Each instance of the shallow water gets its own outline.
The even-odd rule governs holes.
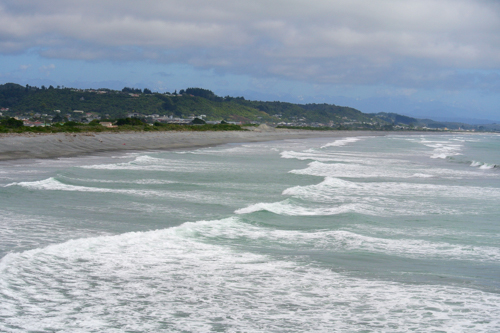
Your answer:
[[[302,332],[306,331],[343,332],[499,332],[500,326],[500,265],[499,227],[500,173],[500,137],[495,135],[399,136],[327,139],[327,138],[226,145],[189,151],[154,151],[64,159],[2,162],[0,171],[0,331],[11,332],[114,332],[133,331]]]

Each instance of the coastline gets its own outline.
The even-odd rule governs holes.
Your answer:
[[[0,161],[23,159],[42,159],[77,156],[95,153],[130,150],[172,149],[195,148],[231,143],[256,142],[291,139],[331,137],[381,136],[399,134],[423,134],[419,132],[393,132],[371,131],[321,131],[278,129],[262,130],[256,129],[252,131],[177,132],[133,132],[111,133],[77,133],[36,134],[0,135]]]

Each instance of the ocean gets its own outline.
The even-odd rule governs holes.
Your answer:
[[[231,144],[191,150],[127,152],[44,160],[23,160],[0,162],[0,332],[500,332],[500,136],[491,134],[422,135],[304,139],[242,144]]]

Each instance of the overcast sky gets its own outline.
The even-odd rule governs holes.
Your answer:
[[[243,96],[248,99],[275,100],[308,103],[314,102],[353,106],[364,112],[386,111],[422,117],[443,118],[468,118],[500,120],[500,1],[492,0],[246,0],[221,1],[181,0],[79,0],[0,0],[0,83],[13,82],[25,85],[63,85],[68,87],[121,89],[125,86],[150,89],[161,92],[190,87],[201,87],[210,89],[219,95]]]

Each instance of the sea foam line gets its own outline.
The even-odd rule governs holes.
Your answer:
[[[181,160],[165,159],[152,157],[147,155],[137,157],[132,161],[121,163],[89,165],[82,166],[80,168],[98,170],[120,170],[143,171],[157,171],[180,172],[193,172],[217,170],[217,171],[224,170],[234,170],[223,163],[209,162],[201,162]]]
[[[483,176],[497,177],[497,174],[487,174],[477,171],[467,171],[442,168],[424,168],[417,166],[407,166],[375,165],[370,165],[343,163],[326,163],[317,161],[313,161],[304,169],[293,170],[289,171],[291,173],[325,177],[348,178],[421,178],[439,177],[446,179],[453,179],[478,176],[485,177]]]
[[[257,203],[235,211],[236,214],[249,214],[261,211],[265,211],[284,216],[330,216],[350,213],[355,214],[384,217],[397,216],[422,216],[430,214],[452,215],[461,214],[460,210],[454,208],[441,205],[434,205],[428,202],[421,202],[409,200],[398,200],[390,198],[374,196],[370,197],[355,197],[342,195],[336,196],[325,196],[321,195],[307,197],[319,203],[328,203],[329,205],[308,204],[304,206],[295,203],[288,199],[280,202],[266,203]],[[475,214],[475,212],[468,211],[469,214]]]
[[[215,203],[220,204],[229,200],[222,195],[215,196],[209,191],[180,191],[158,190],[125,189],[116,189],[93,187],[64,184],[53,177],[49,178],[41,181],[25,182],[16,182],[6,185],[6,187],[14,186],[18,186],[34,190],[42,190],[59,191],[101,193],[112,193],[146,197],[159,197],[170,198],[178,200],[184,200],[196,202],[211,203]]]
[[[375,195],[378,197],[383,196],[387,196],[407,198],[409,193],[414,197],[430,198],[435,197],[463,198],[479,200],[500,200],[500,188],[488,187],[448,185],[427,184],[403,182],[358,182],[350,181],[334,177],[326,177],[321,183],[312,185],[291,187],[283,191],[282,195],[291,195],[305,199],[310,199],[319,197],[326,198],[338,195],[355,196],[370,197]]]

